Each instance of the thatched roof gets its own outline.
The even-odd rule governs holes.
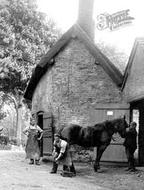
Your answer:
[[[119,87],[120,87],[122,83],[123,77],[120,71],[115,66],[99,49],[93,42],[84,30],[77,24],[75,24],[65,33],[63,35],[51,49],[43,56],[41,60],[36,67],[33,73],[25,92],[24,97],[25,98],[31,100],[35,89],[42,76],[46,73],[47,69],[48,69],[53,65],[53,61],[52,60],[61,50],[61,49],[69,43],[71,39],[76,38],[77,38],[82,42],[83,42],[85,46],[88,50],[95,58],[97,63],[99,63],[105,71],[111,78],[115,84]]]

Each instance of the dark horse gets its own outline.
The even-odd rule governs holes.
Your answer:
[[[112,137],[113,134],[118,132],[122,138],[124,138],[126,129],[128,126],[124,116],[123,118],[120,118],[112,120],[108,120],[101,123],[98,123],[93,126],[90,126],[84,127],[74,124],[70,124],[67,126],[63,126],[60,130],[59,132],[61,136],[61,138],[67,140],[70,145],[75,144],[85,147],[97,147],[97,154],[96,159],[94,165],[94,170],[96,171],[100,168],[99,165],[100,160],[103,153],[109,144],[110,144]]]

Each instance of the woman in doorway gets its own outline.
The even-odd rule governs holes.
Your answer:
[[[35,163],[36,165],[40,165],[40,151],[39,142],[41,139],[43,135],[43,131],[37,124],[37,119],[36,115],[32,115],[34,116],[30,118],[30,125],[23,130],[23,133],[28,136],[25,150],[26,154],[26,158],[30,159],[30,160],[29,164],[33,164]]]

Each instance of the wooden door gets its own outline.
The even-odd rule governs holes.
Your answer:
[[[53,125],[52,114],[50,113],[44,113],[43,116],[43,143],[41,144],[43,144],[42,148],[43,146],[42,151],[43,151],[42,155],[45,156],[50,155],[52,154],[53,144],[53,138],[54,130]]]
[[[45,112],[39,112],[37,113],[38,117],[38,125],[42,130],[43,128],[43,113]],[[40,149],[41,153],[41,156],[43,156],[43,137],[39,142]]]
[[[114,140],[112,140],[110,144],[105,151],[102,156],[101,161],[116,162],[127,162],[126,154],[125,153],[125,149],[123,145],[124,139],[119,136],[121,135],[117,134],[113,134]],[[122,109],[116,108],[109,109],[111,108],[107,109],[101,109],[97,110],[96,117],[98,120],[98,122],[108,120],[114,119],[124,115],[128,116],[127,117],[127,122],[129,119],[129,109],[127,108],[124,109],[123,107]]]
[[[144,166],[144,147],[143,149],[144,145],[144,99],[141,100],[133,102],[131,102],[130,109],[130,114],[131,118],[130,116],[131,121],[135,121],[137,124],[137,129],[136,127],[138,135],[137,138],[137,150],[136,150],[134,155],[136,160],[139,165]]]

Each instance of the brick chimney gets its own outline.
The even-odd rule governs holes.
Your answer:
[[[94,39],[94,22],[92,16],[93,18],[93,16],[94,0],[79,0],[79,5],[78,20],[77,22],[81,27],[87,34],[93,41]]]

